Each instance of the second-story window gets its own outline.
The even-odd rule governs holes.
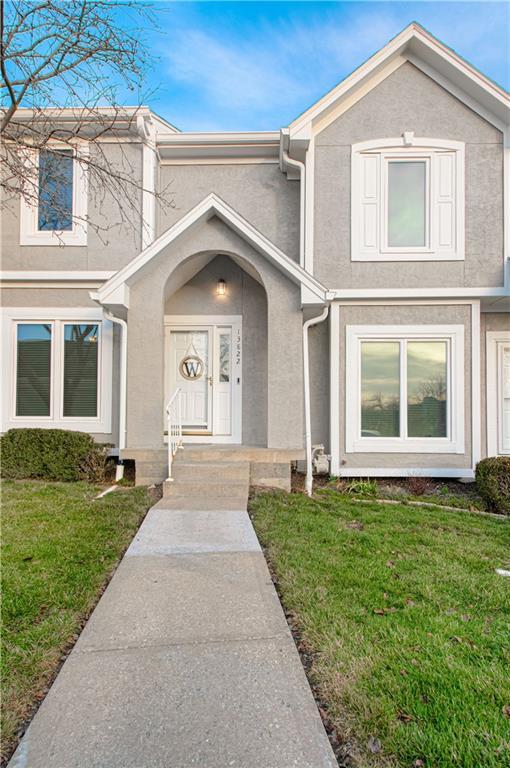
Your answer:
[[[352,146],[352,196],[351,200],[352,230],[351,257],[353,261],[419,261],[460,260],[464,258],[464,145],[459,142],[415,137],[407,132],[402,138],[363,142]]]
[[[389,247],[425,247],[427,236],[427,162],[423,160],[410,160],[394,159],[388,161],[387,168],[388,186],[388,204],[387,243]]]
[[[27,174],[32,180],[29,186],[29,194],[20,198],[20,245],[69,245],[84,246],[87,241],[87,175],[84,161],[87,155],[87,146],[70,147],[59,143],[53,144],[43,149],[30,151],[27,155]]]
[[[73,150],[57,150],[53,151],[41,150],[39,154],[38,201],[38,231],[71,231],[73,223]]]

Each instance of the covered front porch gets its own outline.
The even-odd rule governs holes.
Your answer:
[[[216,450],[220,459],[249,461],[252,483],[288,487],[291,461],[305,457],[305,370],[303,352],[303,306],[325,305],[325,289],[224,204],[211,200],[209,206],[183,228],[178,224],[159,239],[98,292],[97,298],[113,319],[117,318],[125,330],[125,427],[119,431],[119,458],[135,460],[138,483],[160,482],[168,476],[168,442],[175,433],[176,421],[183,452],[190,458],[192,451],[207,451],[207,462]],[[169,403],[178,401],[178,407],[172,412]]]

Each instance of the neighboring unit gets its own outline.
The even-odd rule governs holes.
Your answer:
[[[510,453],[510,96],[417,24],[412,24],[281,132],[233,133],[181,133],[147,109],[126,111],[138,118],[105,137],[104,152],[127,156],[140,192],[140,212],[135,228],[115,225],[106,245],[90,222],[114,216],[115,200],[106,192],[102,201],[92,194],[78,155],[89,152],[86,142],[62,151],[60,185],[69,210],[54,212],[44,178],[52,158],[39,152],[39,205],[14,200],[2,211],[3,402],[2,429],[29,426],[84,430],[113,445],[120,459],[135,459],[138,482],[162,481],[178,444],[193,454],[251,461],[251,482],[289,487],[291,461],[305,459],[310,472],[313,446],[324,445],[333,475],[471,477],[480,457]]]

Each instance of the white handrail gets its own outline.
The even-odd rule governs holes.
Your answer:
[[[182,448],[182,392],[180,388],[177,388],[166,405],[167,423],[168,451],[168,480],[172,480],[172,465],[173,459],[178,449]]]

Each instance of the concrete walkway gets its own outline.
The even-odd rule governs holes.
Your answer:
[[[210,510],[191,509],[195,504],[165,498],[152,508],[9,764],[9,768],[305,768],[333,768],[337,766],[254,531],[245,508],[229,509],[230,504],[211,500]]]

